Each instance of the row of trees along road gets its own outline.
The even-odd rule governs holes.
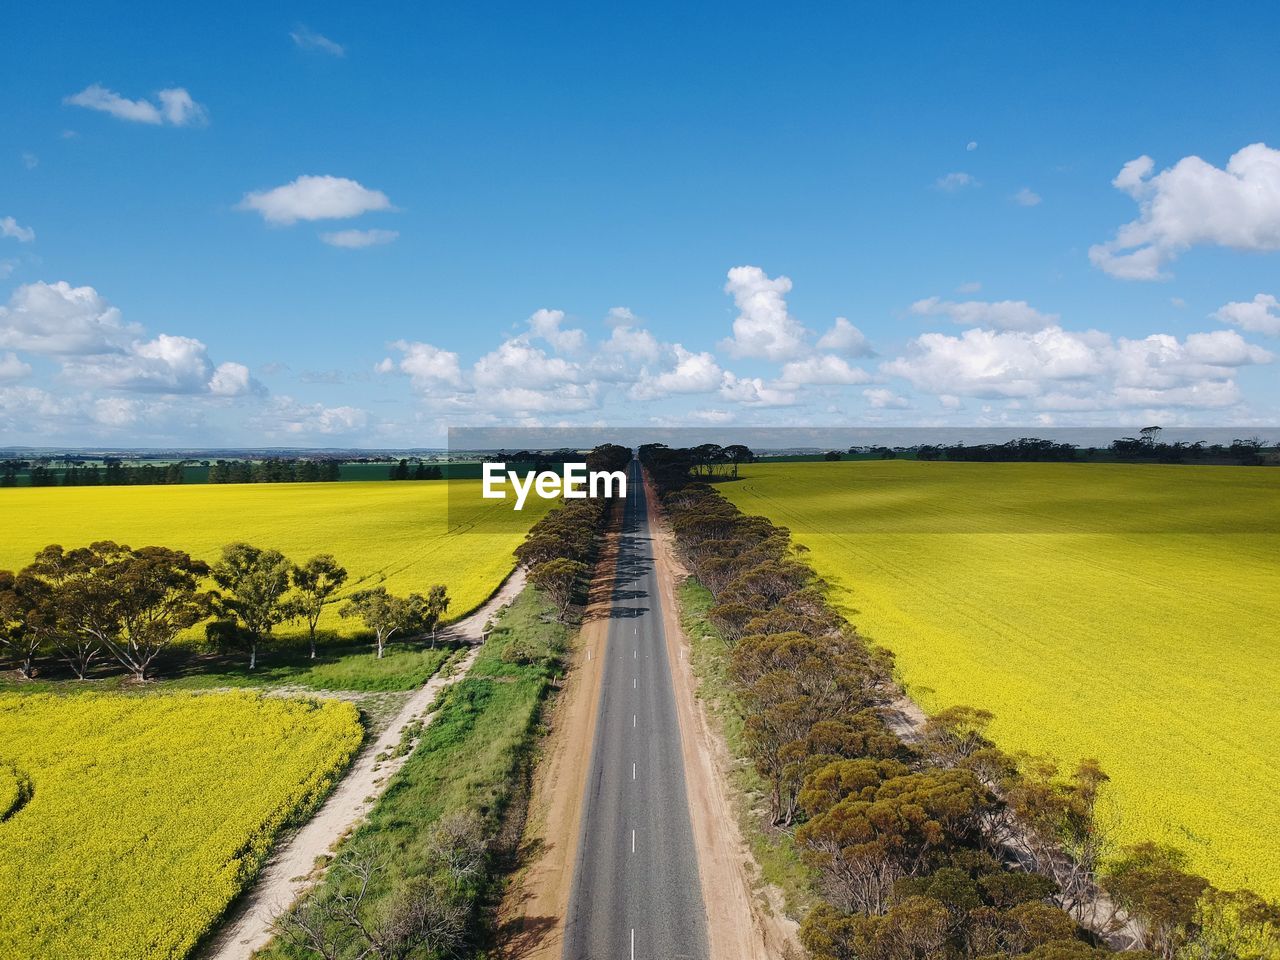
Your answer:
[[[766,833],[789,835],[815,875],[821,898],[803,920],[801,938],[814,960],[903,960],[1024,957],[1030,960],[1089,960],[1113,953],[1102,935],[1136,949],[1128,955],[1181,960],[1256,960],[1280,956],[1280,909],[1248,891],[1219,892],[1190,870],[1180,852],[1149,843],[1117,850],[1099,803],[1108,777],[1092,760],[1063,773],[1051,759],[1005,754],[986,735],[992,714],[963,706],[935,713],[908,743],[897,734],[893,657],[865,640],[826,601],[826,587],[811,571],[787,530],[762,517],[745,516],[707,484],[690,481],[697,455],[652,444],[641,450],[690,571],[715,599],[706,616],[723,641],[733,708],[741,720],[746,750],[768,793]]]
[[[517,559],[527,568],[529,581],[534,587],[544,592],[557,606],[560,620],[565,620],[588,575],[598,542],[598,536],[604,525],[610,508],[609,502],[599,498],[565,500],[563,505],[537,522],[515,552]],[[603,444],[593,449],[585,458],[588,471],[624,471],[632,458],[631,449],[615,444]]]
[[[139,682],[150,679],[155,661],[183,632],[205,621],[206,640],[218,648],[245,651],[250,671],[256,667],[259,650],[272,641],[276,627],[290,620],[307,627],[310,656],[315,659],[318,623],[326,607],[341,600],[340,616],[359,619],[372,636],[379,659],[392,638],[434,631],[449,606],[446,588],[436,584],[425,594],[394,597],[382,586],[339,597],[349,574],[330,554],[319,554],[298,565],[278,551],[235,542],[224,547],[220,559],[211,566],[180,551],[154,545],[135,549],[108,540],[69,550],[53,544],[40,551],[31,564],[16,573],[0,570],[0,644],[9,654],[23,677],[33,678],[41,657],[56,656],[82,681],[102,658],[113,659]]]

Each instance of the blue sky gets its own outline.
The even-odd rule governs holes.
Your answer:
[[[1209,5],[848,5],[821,11],[742,3],[673,7],[337,5],[224,4],[201,12],[160,5],[25,4],[10,21],[0,116],[0,444],[425,445],[440,443],[447,425],[500,423],[999,424],[1030,426],[1146,423],[1267,426],[1280,421],[1280,305],[1280,89],[1274,82],[1275,5],[1226,12]]]

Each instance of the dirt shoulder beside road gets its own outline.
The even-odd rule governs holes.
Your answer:
[[[272,922],[323,876],[323,862],[340,840],[359,824],[409,756],[378,758],[397,749],[405,728],[418,718],[429,724],[432,715],[428,713],[438,694],[467,673],[479,652],[486,623],[525,587],[524,569],[517,569],[481,608],[441,632],[441,641],[472,643],[472,648],[448,677],[438,675],[412,693],[378,737],[366,743],[341,781],[310,821],[279,844],[245,896],[237,902],[216,936],[200,954],[208,960],[247,960],[271,939]]]
[[[564,683],[557,697],[549,721],[550,733],[543,743],[542,754],[535,772],[520,860],[525,865],[512,880],[499,915],[502,957],[536,960],[560,960],[563,945],[564,921],[568,911],[579,838],[583,799],[594,740],[619,545],[620,509],[613,519],[595,569],[583,623],[573,647]]]
[[[796,936],[797,924],[771,910],[763,887],[760,870],[740,832],[728,789],[730,756],[697,695],[698,682],[691,669],[689,644],[681,628],[676,586],[685,573],[675,554],[672,536],[652,488],[646,483],[650,520],[655,539],[654,554],[660,586],[660,602],[681,731],[687,789],[707,918],[710,960],[769,960],[804,956]]]

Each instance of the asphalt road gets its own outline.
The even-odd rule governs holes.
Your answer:
[[[687,799],[679,729],[662,624],[649,523],[638,462],[629,466],[628,493],[605,655],[594,668],[604,670],[570,903],[565,922],[564,960],[706,960],[708,955],[705,915]]]

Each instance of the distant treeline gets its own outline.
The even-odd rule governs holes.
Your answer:
[[[342,461],[274,458],[259,460],[176,461],[168,464],[132,463],[114,458],[107,458],[101,463],[72,463],[59,467],[37,461],[7,460],[0,462],[0,488],[27,485],[37,487],[61,486],[142,485],[182,484],[187,482],[234,483],[324,482],[340,480]],[[191,477],[193,473],[204,475],[203,480]]]
[[[411,465],[409,459],[401,459],[389,469],[389,479],[393,481],[402,480],[436,480],[443,479],[443,469],[437,465],[430,465],[418,460],[415,465]]]
[[[900,457],[929,461],[980,462],[1059,462],[1126,461],[1167,463],[1210,463],[1254,466],[1280,462],[1275,446],[1264,443],[1260,438],[1234,439],[1230,444],[1197,442],[1161,442],[1159,427],[1146,427],[1137,436],[1117,439],[1104,448],[1083,448],[1073,444],[1032,437],[1024,437],[997,444],[926,444],[907,447],[855,446],[845,451],[828,451],[823,458],[834,462],[846,457],[892,459]]]

